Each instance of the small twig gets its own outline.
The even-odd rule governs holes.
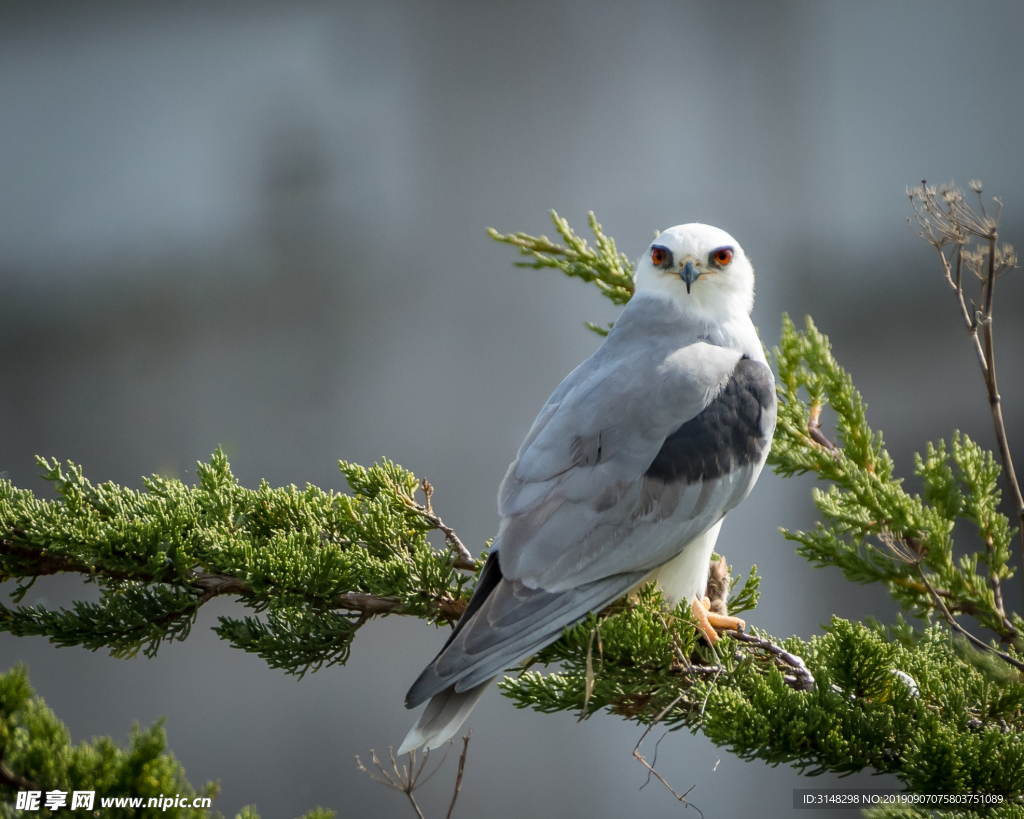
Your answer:
[[[588,710],[589,702],[593,693],[595,681],[592,654],[594,639],[599,629],[593,628],[590,633],[587,650],[584,697],[584,702],[581,714],[576,722],[581,722],[586,718]]]
[[[406,794],[418,818],[419,819],[425,819],[425,817],[418,805],[411,791],[406,791]]]
[[[420,484],[420,488],[424,495],[425,499],[425,507],[427,511],[432,514],[433,512],[431,499],[434,492],[434,488],[426,478],[422,478]]]
[[[765,651],[789,667],[790,675],[783,675],[787,685],[798,691],[813,691],[815,686],[815,680],[812,673],[807,668],[802,658],[785,650],[770,641],[745,632],[733,631],[729,630],[724,633],[741,642],[753,645]]]
[[[909,577],[891,577],[888,582],[910,589],[926,598],[920,605],[930,605],[934,609],[932,598],[945,598],[951,600],[947,607],[950,611],[967,614],[977,617],[983,613],[979,607],[969,600],[957,600],[949,590],[931,587],[931,589]],[[909,566],[919,570],[926,552],[922,542],[917,537],[907,536],[898,538],[886,529],[877,534],[877,539],[886,546],[890,556]],[[1018,630],[1006,615],[1004,607],[999,579],[992,569],[991,560],[988,580],[993,592],[994,608],[990,611],[986,609],[985,614],[995,614],[1000,620],[1001,628],[992,627],[1003,642],[1015,640],[1019,635]],[[990,557],[993,552],[993,541],[989,536],[986,540],[986,549]],[[869,543],[868,546],[880,554],[886,554]]]
[[[916,537],[897,537],[886,527],[877,533],[877,538],[889,551],[889,556],[906,565],[915,567],[919,565],[924,557],[923,543]]]
[[[684,652],[675,633],[669,627],[660,611],[657,615],[666,633],[671,635],[673,651],[678,661],[686,672],[696,667],[690,663],[689,659]]]
[[[958,623],[947,608],[944,602],[931,585],[922,569],[918,567],[919,574],[924,584],[932,594],[949,625],[972,643],[981,649],[992,653],[1024,672],[1024,663],[999,650],[992,647],[969,632]]]
[[[672,787],[639,752],[639,748],[644,740],[658,722],[674,707],[683,699],[683,694],[680,694],[661,711],[647,727],[635,746],[632,752],[633,757],[646,767],[648,771],[648,778],[641,789],[649,783],[651,774],[657,778],[672,794],[676,799],[687,807],[693,807],[703,819],[703,814],[697,806],[688,802],[686,798],[696,785],[693,785],[681,795],[675,791]]]
[[[462,739],[464,744],[460,756],[457,774],[452,799],[448,811],[446,815],[446,819],[451,819],[453,814],[456,803],[460,794],[471,735],[470,729]]]
[[[713,643],[709,643],[711,650],[714,655],[717,662],[717,669],[705,694],[699,713],[699,719],[703,717],[710,694],[714,688],[720,675],[725,668],[715,646]]]
[[[380,784],[388,788],[405,794],[419,819],[426,819],[414,797],[413,792],[433,776],[445,761],[447,754],[426,778],[421,777],[427,765],[430,751],[425,751],[417,769],[417,753],[414,751],[409,754],[409,764],[400,768],[394,756],[393,749],[389,748],[389,754],[393,775],[386,770],[372,748],[371,755],[374,767],[380,772],[379,776],[368,770],[361,761],[360,757],[356,755],[358,769]]]
[[[834,457],[839,457],[839,451],[835,444],[828,439],[821,431],[820,426],[820,416],[823,408],[817,404],[813,404],[810,409],[809,418],[807,427],[809,437],[814,441],[832,453]]]
[[[939,251],[946,276],[953,288],[961,311],[961,315],[968,333],[983,375],[987,378],[988,367],[977,331],[978,327],[975,314],[968,310],[963,293],[962,284],[962,275],[963,259],[962,254],[963,246],[958,244],[954,252],[956,258],[955,279],[950,277],[950,265],[940,247]]]
[[[357,766],[360,771],[368,775],[371,779],[388,788],[405,794],[419,819],[425,819],[424,814],[415,799],[414,792],[432,778],[443,765],[447,758],[447,752],[429,774],[422,776],[428,762],[430,751],[424,752],[417,766],[417,751],[412,751],[408,756],[409,760],[408,765],[399,766],[392,749],[388,748],[391,767],[390,773],[383,765],[373,749],[370,752],[373,765],[380,774],[375,773],[364,766],[359,756],[356,755]],[[445,819],[451,819],[457,801],[461,791],[471,734],[471,730],[463,738],[463,747],[460,757],[452,799]]]
[[[455,531],[444,523],[440,517],[433,512],[431,504],[431,497],[433,493],[433,487],[424,479],[421,483],[421,489],[424,493],[427,505],[421,505],[400,491],[395,492],[407,505],[444,534],[446,542],[456,555],[455,568],[470,571],[474,571],[478,568],[478,564],[468,549],[461,541]]]
[[[986,550],[990,558],[988,577],[990,587],[993,592],[994,603],[1004,631],[1000,636],[1003,641],[1011,640],[1019,636],[1018,631],[1006,614],[1000,579],[992,567],[992,561],[994,546],[991,536],[986,537]]]
[[[699,665],[690,663],[685,667],[673,668],[670,673],[678,674],[682,676],[693,675],[716,675],[722,672],[722,666]]]

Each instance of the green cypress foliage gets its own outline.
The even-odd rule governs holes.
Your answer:
[[[577,235],[566,220],[552,209],[549,213],[556,230],[566,243],[561,245],[543,236],[535,237],[525,233],[502,234],[492,228],[488,228],[488,235],[496,241],[517,247],[521,255],[531,257],[533,262],[514,262],[514,266],[535,269],[550,268],[559,270],[568,276],[595,284],[603,295],[617,305],[625,305],[634,293],[633,265],[625,254],[619,252],[613,239],[605,234],[594,213],[588,211],[588,223],[595,237],[595,247],[591,247],[586,240]],[[587,328],[605,337],[612,326],[604,327],[586,321]]]
[[[170,806],[165,813],[160,809],[100,808],[99,796],[138,797],[182,796],[191,799],[197,796],[215,797],[219,786],[212,782],[199,789],[191,787],[180,764],[166,749],[166,738],[162,719],[145,731],[133,725],[128,748],[120,748],[108,737],[95,739],[92,744],[72,745],[68,730],[33,692],[24,666],[19,664],[0,678],[0,819],[12,819],[16,817],[91,816],[101,812],[104,817],[165,816],[180,819],[201,819],[210,815],[205,809]],[[71,804],[70,794],[75,791],[96,791],[94,811],[71,810],[66,806],[55,810],[23,811],[14,809],[17,790],[63,791],[68,795],[67,806]],[[14,784],[3,774],[13,772],[23,781]]]
[[[76,602],[71,609],[50,610],[43,606],[0,606],[0,628],[19,636],[44,635],[57,645],[109,649],[113,657],[154,656],[164,642],[186,639],[201,605],[218,595],[233,594],[255,615],[242,618],[222,617],[216,632],[233,646],[260,655],[272,666],[297,674],[346,661],[355,631],[373,614],[409,614],[436,623],[455,621],[470,592],[471,578],[456,568],[458,553],[438,555],[426,538],[440,521],[413,497],[420,484],[412,474],[387,460],[368,469],[343,462],[339,465],[354,494],[324,491],[312,486],[246,489],[239,485],[220,449],[207,464],[198,464],[196,486],[157,476],[144,480],[145,492],[106,483],[94,486],[78,467],[39,459],[46,479],[54,483],[59,499],[48,502],[0,480],[0,518],[4,526],[0,550],[0,579],[18,579],[12,598],[20,603],[39,576],[74,571],[101,588],[100,602]]]
[[[812,472],[827,484],[812,495],[822,519],[812,531],[782,531],[816,567],[836,566],[853,583],[882,583],[902,608],[924,625],[859,623],[833,618],[822,636],[779,641],[759,631],[727,632],[714,649],[701,642],[686,604],[668,612],[657,590],[650,587],[582,620],[499,685],[517,706],[545,712],[570,711],[586,719],[603,710],[647,726],[658,723],[700,732],[742,758],[789,764],[805,773],[872,771],[894,774],[913,793],[981,793],[1001,796],[1003,803],[987,813],[945,812],[947,818],[985,816],[1024,818],[1024,618],[1004,608],[1000,584],[1015,573],[1009,563],[1015,530],[999,510],[1001,469],[994,456],[960,433],[926,447],[913,466],[924,487],[921,495],[907,493],[879,433],[868,425],[864,401],[810,317],[800,331],[787,317],[774,355],[780,413],[769,465],[784,477]],[[141,490],[88,482],[79,466],[39,461],[59,498],[48,502],[0,480],[0,580],[16,581],[11,607],[0,605],[0,628],[17,635],[44,635],[57,645],[108,649],[114,656],[154,655],[164,642],[187,638],[200,606],[217,595],[233,595],[248,614],[221,618],[215,630],[229,645],[259,655],[271,666],[297,675],[346,662],[358,628],[372,616],[411,615],[438,625],[454,622],[465,608],[480,565],[433,510],[431,486],[388,460],[368,468],[341,462],[350,494],[298,487],[240,487],[220,450],[198,469],[196,486],[154,475]],[[4,761],[16,775],[69,783],[67,733],[41,704],[33,712],[23,669],[1,678]],[[552,211],[563,245],[523,233],[490,235],[533,259],[521,266],[555,269],[597,285],[616,305],[633,295],[632,267],[590,213],[597,248],[592,248]],[[100,601],[57,610],[22,604],[36,578],[61,572],[74,572],[100,588]],[[95,777],[116,777],[121,758],[145,746],[173,780],[184,783],[183,772],[163,750],[162,727],[134,734],[131,751],[96,750]],[[732,614],[756,607],[759,581],[755,567],[729,600]],[[992,633],[992,642],[962,635],[964,614]],[[878,819],[929,815],[912,807],[870,811]],[[953,549],[958,522],[973,530],[975,547]],[[435,551],[427,538],[434,530],[443,534],[447,548]],[[239,819],[255,819],[255,808],[245,808]]]

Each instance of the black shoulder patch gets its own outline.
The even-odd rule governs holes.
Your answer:
[[[737,364],[719,395],[699,414],[682,425],[667,437],[644,476],[667,484],[681,481],[690,484],[719,477],[740,466],[752,463],[759,459],[768,443],[762,435],[761,420],[763,412],[771,407],[775,397],[770,372],[765,365],[744,356]]]

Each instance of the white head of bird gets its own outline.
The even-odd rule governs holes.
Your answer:
[[[753,307],[754,276],[752,267],[743,250],[733,237],[719,228],[698,223],[690,223],[670,228],[659,234],[641,258],[636,269],[636,291],[657,293],[671,298],[683,312],[706,321],[720,321],[739,315],[749,315]]]

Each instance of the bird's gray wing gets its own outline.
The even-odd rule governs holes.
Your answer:
[[[565,379],[541,411],[499,490],[500,529],[495,541],[501,577],[491,568],[449,643],[415,683],[406,698],[409,708],[453,684],[456,691],[465,691],[557,638],[564,627],[619,597],[715,523],[745,496],[762,466],[775,422],[774,383],[767,366],[736,351],[686,337],[677,324],[638,312],[664,309],[649,299],[633,299],[602,348]]]
[[[563,384],[543,410],[499,489],[500,528],[493,546],[501,550],[503,576],[549,592],[569,590],[621,572],[655,568],[676,555],[681,547],[708,529],[746,496],[763,464],[775,423],[774,381],[768,366],[733,349],[716,346],[678,333],[628,333],[615,344],[607,344]]]

